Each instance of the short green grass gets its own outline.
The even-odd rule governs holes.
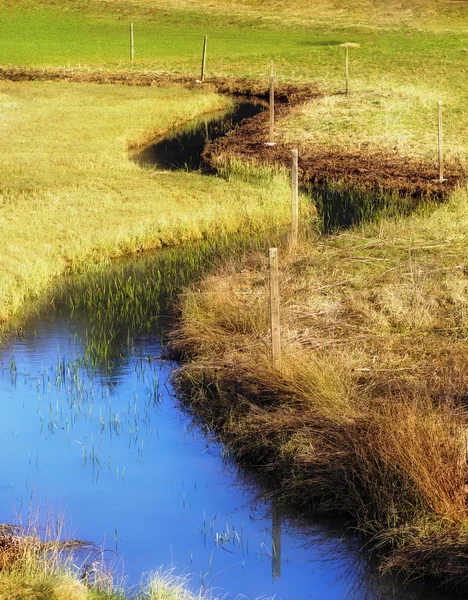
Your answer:
[[[466,64],[467,37],[463,25],[468,22],[467,10],[462,3],[427,3],[438,9],[422,11],[427,16],[422,19],[415,16],[416,11],[399,9],[397,2],[391,2],[392,12],[372,1],[374,18],[370,21],[365,2],[347,3],[338,10],[334,2],[298,3],[297,10],[275,2],[241,3],[225,2],[215,7],[207,2],[172,1],[161,7],[145,0],[108,2],[92,0],[85,3],[74,0],[36,2],[1,0],[0,64],[54,66],[129,66],[129,23],[135,22],[135,67],[172,71],[182,70],[196,75],[199,69],[203,35],[208,34],[208,74],[264,76],[270,59],[277,60],[278,76],[292,80],[317,80],[335,86],[343,77],[343,50],[336,45],[345,41],[359,42],[362,46],[352,57],[353,79],[362,83],[401,78],[401,83],[429,77],[435,87],[455,88],[463,77],[453,66]]]
[[[104,12],[42,9],[38,10],[16,7],[2,13],[2,39],[0,43],[0,64],[61,66],[130,67],[129,50],[129,23],[134,21],[135,49],[134,67],[158,71],[181,72],[197,74],[200,66],[203,35],[209,35],[207,74],[254,76],[265,74],[272,57],[288,61],[290,70],[298,60],[303,64],[313,50],[308,47],[311,37],[311,33],[298,30],[289,31],[287,36],[278,28],[259,28],[255,23],[239,19],[230,20],[225,17],[210,19],[200,13],[189,11],[172,12],[157,10],[150,20],[140,16],[139,11],[120,17],[117,8]],[[322,33],[318,41],[327,41]]]

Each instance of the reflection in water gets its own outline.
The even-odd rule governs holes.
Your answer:
[[[272,503],[272,576],[273,580],[280,579],[281,577],[281,530],[282,514],[276,497],[274,497]]]

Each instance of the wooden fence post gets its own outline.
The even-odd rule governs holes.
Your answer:
[[[270,313],[271,331],[272,353],[272,365],[274,369],[279,370],[281,365],[280,325],[279,285],[278,262],[278,252],[277,248],[269,248],[269,255],[270,281]]]
[[[347,45],[345,48],[345,68],[346,88],[346,94],[348,97],[349,93],[349,48]]]
[[[442,102],[440,99],[438,102],[438,147],[439,169],[439,181],[442,182],[444,181],[444,173],[443,140],[443,134],[442,111]]]
[[[204,80],[206,62],[207,42],[207,35],[204,36],[204,41],[202,59],[201,74],[200,81],[203,82]]]
[[[298,199],[298,149],[292,149],[292,161],[291,184],[291,245],[296,246],[298,239],[298,226],[299,222],[298,213],[299,208]]]
[[[269,143],[274,144],[275,115],[275,100],[274,96],[275,92],[275,85],[274,64],[272,60],[270,66],[269,89]]]
[[[132,64],[134,61],[134,32],[133,23],[131,23],[130,26],[130,60]]]
[[[356,43],[349,42],[345,43],[339,45],[345,48],[345,70],[346,90],[346,94],[348,97],[349,93],[349,48],[356,48],[360,47],[360,44]]]

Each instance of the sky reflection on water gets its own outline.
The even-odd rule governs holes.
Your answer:
[[[170,383],[173,363],[159,359],[161,348],[158,335],[137,337],[129,355],[114,360],[114,369],[90,371],[85,356],[86,324],[81,320],[71,320],[55,315],[26,327],[24,337],[14,339],[0,354],[0,435],[2,442],[0,501],[1,521],[11,522],[16,511],[25,518],[30,506],[40,506],[42,518],[65,511],[68,535],[106,545],[111,558],[117,553],[128,585],[137,585],[142,573],[173,565],[179,573],[192,574],[191,587],[196,590],[205,585],[229,599],[271,597],[277,600],[308,599],[346,599],[441,600],[449,597],[432,591],[429,586],[404,586],[392,577],[381,578],[359,539],[334,530],[330,521],[304,522],[286,515],[269,495],[264,496],[253,480],[225,457],[219,442],[203,433],[177,405]]]

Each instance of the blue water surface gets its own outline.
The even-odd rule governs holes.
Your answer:
[[[67,535],[103,545],[105,561],[113,562],[118,576],[124,576],[127,587],[138,584],[143,574],[163,566],[191,576],[190,585],[194,591],[206,587],[228,599],[274,598],[278,600],[307,599],[448,599],[426,585],[404,585],[394,577],[381,577],[361,539],[343,532],[342,523],[305,521],[284,512],[265,491],[229,459],[214,436],[202,431],[179,405],[170,383],[175,364],[160,358],[162,350],[158,334],[133,339],[129,353],[114,359],[113,368],[90,368],[86,356],[87,325],[83,320],[66,318],[56,314],[30,324],[0,352],[0,424],[1,452],[0,519],[5,522],[31,518],[64,521]]]

